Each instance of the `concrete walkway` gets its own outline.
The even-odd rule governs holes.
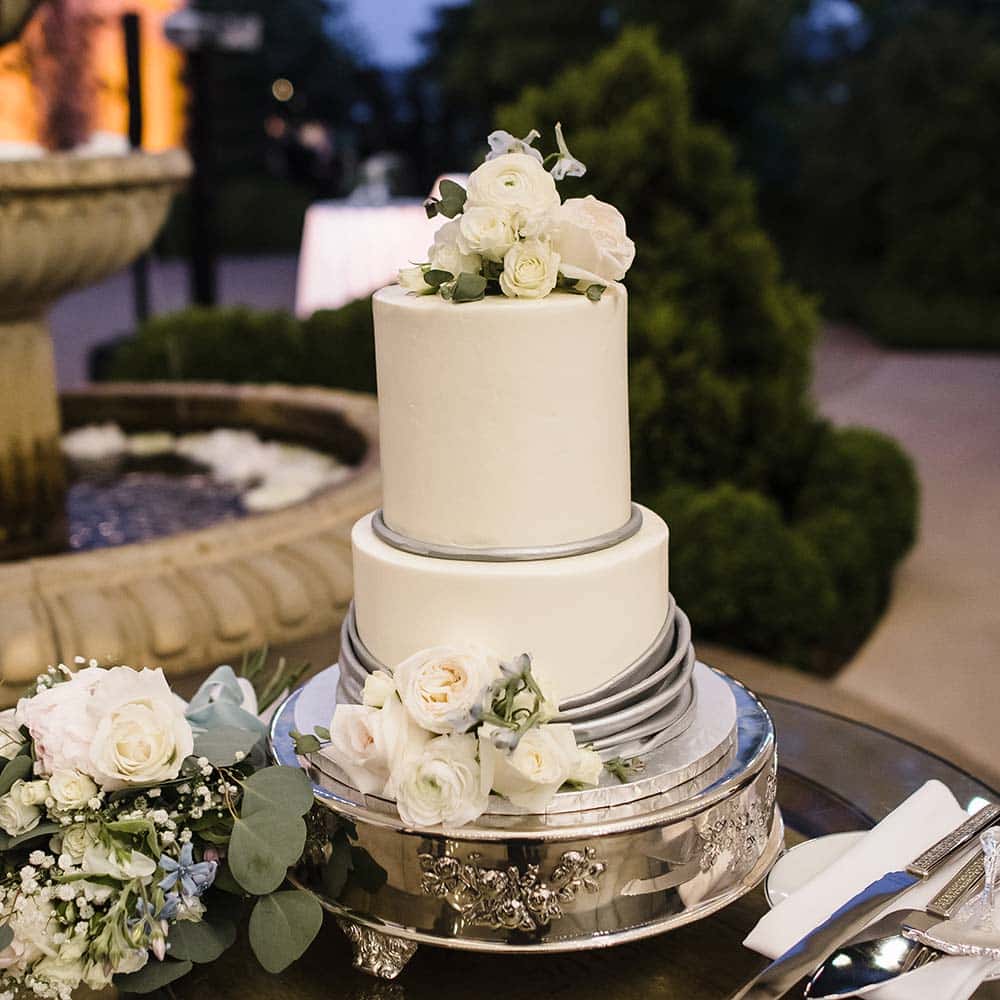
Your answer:
[[[705,659],[739,675],[762,691],[795,697],[891,729],[959,761],[1000,788],[1000,356],[887,351],[847,328],[831,327],[825,331],[816,350],[814,392],[822,413],[838,424],[866,424],[896,437],[915,459],[922,487],[920,536],[917,546],[898,571],[890,607],[868,642],[830,685],[731,650],[699,647]],[[85,357],[91,346],[131,327],[128,275],[119,275],[93,288],[66,297],[54,308],[52,320],[60,382],[67,387],[85,380]],[[292,308],[295,268],[293,257],[224,261],[220,270],[221,301],[270,308]],[[186,276],[179,264],[155,264],[152,297],[155,312],[186,305]]]

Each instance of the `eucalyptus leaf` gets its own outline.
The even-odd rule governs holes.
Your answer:
[[[588,286],[585,291],[585,295],[590,301],[595,302],[600,300],[606,288],[606,286],[594,283]]]
[[[12,942],[14,938],[14,933],[8,924],[4,924],[0,926],[0,950],[7,948]]]
[[[322,925],[323,913],[321,905],[310,892],[291,890],[264,896],[255,906],[249,921],[249,937],[251,946],[259,962],[268,972],[279,973],[300,957],[312,942]]]
[[[179,961],[168,958],[161,962],[152,959],[141,969],[133,973],[114,976],[113,983],[121,993],[148,994],[160,989],[190,972],[193,967],[191,961]]]
[[[425,201],[423,206],[428,219],[433,219],[438,213],[438,201],[433,198],[429,198]]]
[[[176,921],[170,927],[168,939],[169,952],[172,958],[202,964],[212,962],[219,958],[236,940],[236,925],[229,921],[204,919],[199,922],[185,921]]]
[[[0,774],[0,796],[5,795],[16,781],[28,778],[32,771],[33,763],[30,757],[20,755],[7,762]]]
[[[441,196],[436,206],[437,212],[449,218],[453,218],[463,211],[467,197],[467,192],[462,186],[447,178],[440,181],[440,192]]]
[[[314,731],[315,735],[320,739],[325,741],[329,741],[331,737],[329,729],[323,726],[315,726]]]
[[[265,810],[237,820],[234,825],[229,847],[228,860],[232,875],[245,890],[254,895],[264,895],[277,889],[284,881],[288,868],[300,858],[305,843],[306,827],[301,817]]]
[[[458,277],[452,295],[452,300],[456,303],[476,301],[484,297],[487,283],[487,279],[480,274],[474,274],[470,272],[463,272]]]
[[[241,805],[241,817],[246,818],[254,813],[266,810],[274,810],[283,815],[297,817],[305,815],[311,809],[314,800],[312,786],[304,771],[297,767],[283,766],[271,766],[255,773],[243,783],[243,797]]]
[[[451,281],[455,276],[448,270],[432,268],[424,273],[424,280],[426,284],[436,289],[443,283],[447,281]]]
[[[55,833],[63,829],[62,826],[56,823],[43,823],[31,830],[17,836],[9,838],[4,846],[4,850],[8,850],[38,838],[45,837],[50,837]]]
[[[245,891],[236,880],[232,874],[227,862],[222,862],[216,870],[216,876],[213,882],[213,888],[225,893],[237,896],[243,896]]]
[[[320,749],[322,744],[316,736],[309,734],[298,734],[293,737],[294,748],[297,755],[304,756],[316,752]]]
[[[236,763],[237,755],[242,755],[241,759],[247,756],[261,738],[260,732],[234,726],[223,725],[195,733],[193,757],[206,757],[210,763],[218,767],[227,767]]]

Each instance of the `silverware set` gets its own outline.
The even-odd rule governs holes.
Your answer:
[[[879,918],[902,894],[927,879],[989,827],[1000,821],[1000,805],[985,806],[901,871],[889,872],[857,894],[821,925],[812,930],[729,999],[734,1000],[825,1000],[862,995],[940,958],[945,953],[920,938],[923,933],[957,913],[964,903],[984,884],[990,892],[998,873],[993,830],[985,840],[991,847],[990,864],[986,867],[982,849],[964,866],[923,910],[907,909],[893,911]]]

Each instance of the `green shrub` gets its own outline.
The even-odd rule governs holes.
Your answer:
[[[152,319],[115,351],[107,375],[114,380],[202,380],[231,382],[282,382],[290,384],[328,386],[375,392],[374,342],[370,300],[363,299],[337,310],[320,310],[302,322],[284,311],[259,312],[244,308],[193,308]]]

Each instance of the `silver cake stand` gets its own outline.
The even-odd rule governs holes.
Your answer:
[[[395,978],[420,944],[485,952],[552,953],[606,947],[665,932],[713,913],[758,886],[783,848],[783,824],[776,803],[776,760],[774,730],[766,710],[752,693],[729,677],[698,663],[695,673],[696,703],[694,722],[683,734],[644,759],[645,767],[623,783],[609,777],[598,789],[561,793],[545,815],[520,813],[500,801],[474,824],[454,829],[412,829],[403,824],[391,802],[355,791],[333,764],[318,753],[302,759],[295,754],[290,730],[308,731],[311,714],[329,720],[336,697],[340,669],[327,670],[287,699],[272,722],[271,749],[276,762],[307,769],[319,808],[313,811],[306,857],[291,875],[293,882],[314,892],[352,941],[356,967],[385,979]],[[336,846],[347,839],[355,867],[366,878],[338,877],[330,869]]]

